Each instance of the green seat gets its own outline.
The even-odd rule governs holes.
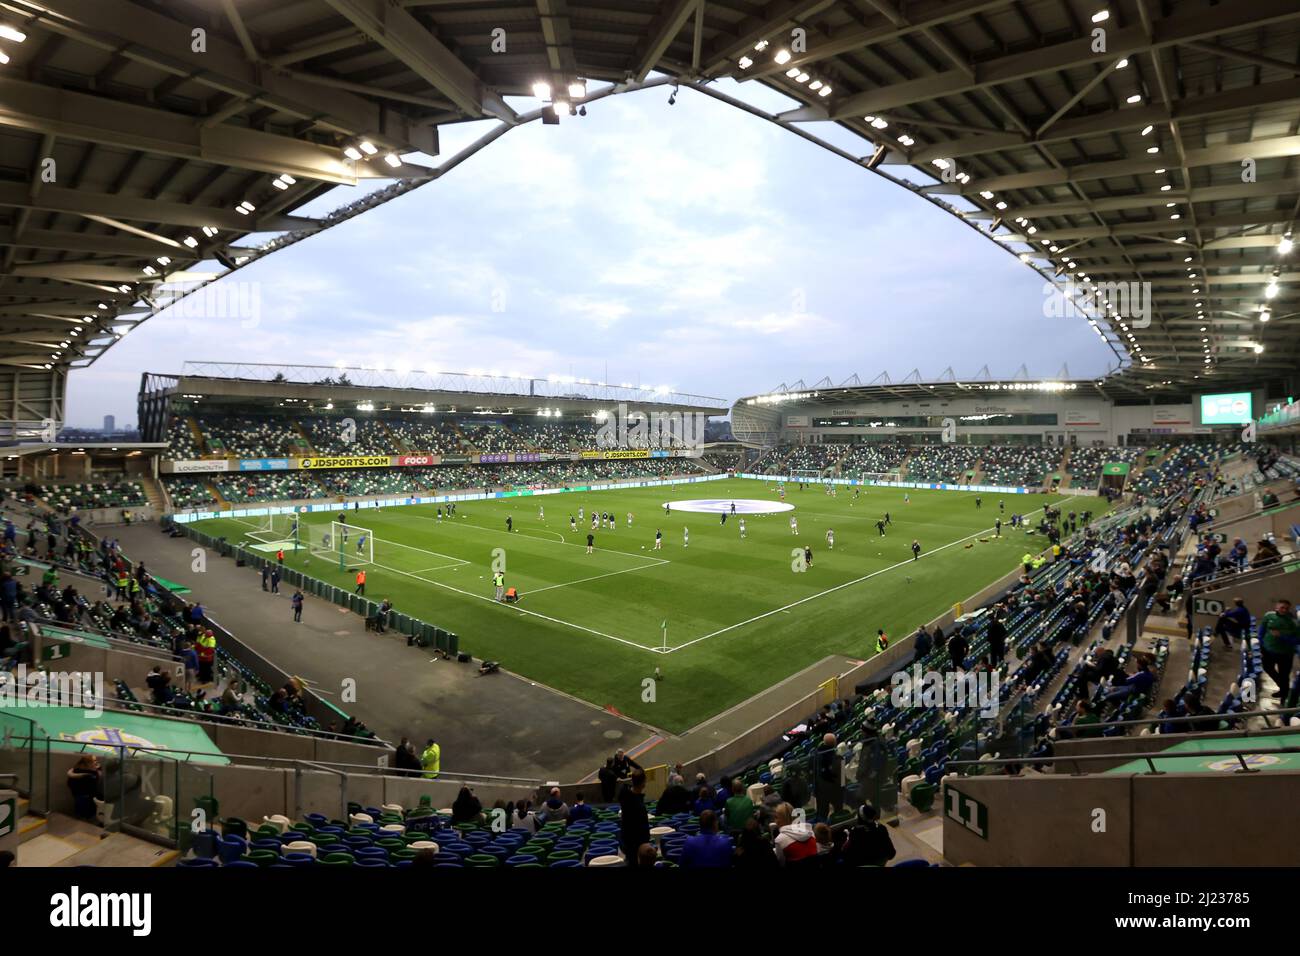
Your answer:
[[[349,855],[338,853],[328,855],[324,860],[318,860],[317,865],[331,867],[349,867],[354,865],[354,859]]]
[[[562,860],[568,860],[579,859],[579,855],[576,851],[566,850],[555,851],[550,853],[548,858],[548,862],[556,862]]]
[[[933,806],[936,794],[936,787],[931,784],[922,782],[915,785],[911,790],[909,796],[909,803],[920,812],[928,812]]]
[[[465,862],[469,867],[478,868],[492,868],[498,866],[500,862],[497,857],[489,854],[479,853],[475,853],[465,858]]]
[[[280,855],[274,851],[267,849],[254,849],[247,854],[245,858],[247,861],[255,863],[259,866],[265,867],[270,866],[280,861]]]

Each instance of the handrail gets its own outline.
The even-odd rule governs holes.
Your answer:
[[[991,766],[1030,765],[1085,762],[1146,760],[1150,768],[1149,774],[1160,775],[1167,773],[1156,769],[1153,761],[1180,759],[1188,757],[1237,757],[1242,766],[1240,772],[1260,772],[1249,767],[1243,758],[1247,755],[1300,754],[1300,746],[1285,747],[1252,748],[1237,750],[1196,751],[1189,753],[1171,753],[1167,750],[1148,753],[1115,753],[1060,756],[1030,756],[1015,758],[996,758],[981,760],[950,761],[947,766]],[[1073,775],[1084,775],[1079,771]]]
[[[232,761],[272,764],[286,770],[306,766],[346,775],[350,770],[358,775],[393,777],[403,779],[420,779],[420,772],[414,771],[403,772],[376,765],[247,754],[229,753],[217,751],[189,750],[128,744],[117,745],[94,743],[83,743],[83,747],[110,747],[124,753],[128,751],[133,755],[156,755],[170,759],[183,759],[185,763],[198,756],[220,757]],[[441,781],[449,780],[458,783],[473,782],[508,785],[520,784],[540,788],[545,782],[539,778],[514,777],[472,773],[451,773],[441,770],[437,779]],[[11,740],[37,742],[51,739],[46,737],[12,735]]]
[[[252,729],[267,729],[280,733],[331,740],[335,742],[365,744],[386,750],[392,749],[385,742],[376,737],[351,736],[329,731],[287,725],[245,717],[235,717],[215,712],[190,710],[155,704],[150,702],[105,696],[103,704],[122,704],[121,710],[129,710],[133,708],[146,708],[150,711],[181,715],[184,719],[200,723],[210,720],[214,722]]]
[[[1108,721],[1078,725],[1088,729],[1152,724],[1196,722],[1214,719],[1234,720],[1258,717],[1279,717],[1291,714],[1300,714],[1300,707],[1242,712],[1217,713],[1183,717],[1156,717],[1117,721]],[[1075,724],[1065,724],[1055,729],[1071,730],[1074,728]],[[1073,738],[1069,739],[1089,739],[1089,738]]]

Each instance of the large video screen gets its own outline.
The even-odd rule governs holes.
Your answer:
[[[1201,425],[1211,425],[1245,424],[1253,420],[1252,409],[1252,396],[1250,392],[1240,392],[1238,393],[1209,394],[1200,396],[1201,410]]]

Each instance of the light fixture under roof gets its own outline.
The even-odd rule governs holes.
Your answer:
[[[363,157],[361,152],[353,145],[348,144],[343,151],[346,157],[353,161],[360,161]]]
[[[753,65],[753,60],[748,56],[742,56],[738,62],[739,68],[743,70],[747,69]]]
[[[368,156],[374,155],[378,152],[378,148],[373,143],[368,140],[363,139],[358,144],[361,151]]]
[[[1292,239],[1292,234],[1288,231],[1278,242],[1277,250],[1280,255],[1286,255],[1290,253],[1294,247],[1294,243]]]
[[[17,29],[5,24],[0,24],[0,38],[6,39],[15,42],[24,42],[26,38],[26,34]]]
[[[1140,103],[1142,98],[1140,94],[1135,93],[1127,97],[1126,101],[1129,105]]]
[[[1109,17],[1109,12],[1106,8],[1093,14],[1091,18],[1093,23],[1100,23],[1106,21]]]
[[[774,61],[779,65],[783,65],[791,60],[791,54],[789,50],[782,48],[774,55]]]
[[[390,167],[397,168],[402,165],[402,160],[395,152],[390,152],[385,155],[384,160]]]
[[[584,81],[579,80],[569,83],[568,88],[569,96],[573,99],[580,99],[586,96],[586,85]]]

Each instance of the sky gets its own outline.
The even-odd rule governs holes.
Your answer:
[[[657,386],[731,401],[785,384],[906,376],[915,368],[929,381],[951,367],[960,379],[987,365],[994,376],[1010,377],[1023,363],[1033,377],[1056,377],[1065,363],[1074,377],[1101,375],[1115,359],[1082,318],[1045,318],[1043,280],[1027,266],[941,209],[856,165],[761,119],[686,88],[668,105],[668,87],[604,98],[557,126],[532,123],[516,128],[439,180],[252,264],[217,284],[206,298],[153,317],[68,381],[68,425],[97,427],[106,413],[134,423],[141,372],[178,373],[186,360],[456,371],[478,369]],[[443,127],[440,162],[491,127],[489,122]],[[720,88],[768,110],[796,105],[753,84]],[[358,198],[363,190],[340,186],[298,213],[316,216]],[[809,128],[856,153],[863,145],[828,123]]]

